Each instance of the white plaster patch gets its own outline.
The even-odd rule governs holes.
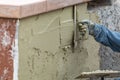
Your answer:
[[[5,76],[8,72],[8,68],[4,69],[4,74]]]
[[[11,39],[7,31],[5,31],[3,37],[2,41],[2,45],[6,47],[7,46],[10,44],[11,40]]]
[[[16,26],[16,32],[15,37],[15,41],[12,46],[12,51],[11,51],[14,62],[14,69],[13,76],[13,80],[18,80],[18,72],[19,60],[19,56],[18,52],[19,54],[18,49],[18,29],[19,25],[19,21],[18,19]]]

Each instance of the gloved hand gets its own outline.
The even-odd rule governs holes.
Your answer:
[[[94,29],[95,25],[92,21],[88,20],[84,20],[80,22],[80,24],[85,25],[87,26],[89,30],[89,34],[92,35],[94,35]],[[81,26],[81,31],[85,31],[86,29],[87,28],[83,26],[82,28]]]

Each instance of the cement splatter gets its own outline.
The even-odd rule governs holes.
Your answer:
[[[4,36],[2,40],[2,45],[6,47],[7,46],[10,44],[11,40],[11,39],[8,32],[6,30],[4,33]]]

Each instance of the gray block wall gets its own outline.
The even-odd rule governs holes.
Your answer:
[[[99,8],[98,13],[102,24],[108,27],[109,29],[120,32],[120,2],[119,4],[120,0],[117,0],[112,6],[108,6],[103,8],[104,7]],[[116,70],[120,70],[120,53],[117,53],[113,51],[109,48],[102,45],[101,44],[101,48],[100,49],[99,54],[101,58],[101,69],[109,69]]]
[[[98,16],[99,14],[99,18],[102,24],[109,28],[109,29],[120,32],[120,0],[114,0],[114,2],[112,6],[105,6],[93,8],[93,9],[89,11],[92,12],[90,11],[95,12],[97,11]],[[107,70],[120,70],[120,53],[115,52],[113,51],[109,48],[105,46],[101,45],[99,52],[100,58],[100,69]]]

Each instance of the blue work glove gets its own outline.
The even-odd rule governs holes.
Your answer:
[[[89,30],[89,34],[93,36],[94,36],[94,29],[95,25],[92,21],[88,20],[84,20],[80,22],[82,25],[86,25],[87,26]],[[84,30],[85,32],[85,27],[84,26],[81,28],[83,32]]]

